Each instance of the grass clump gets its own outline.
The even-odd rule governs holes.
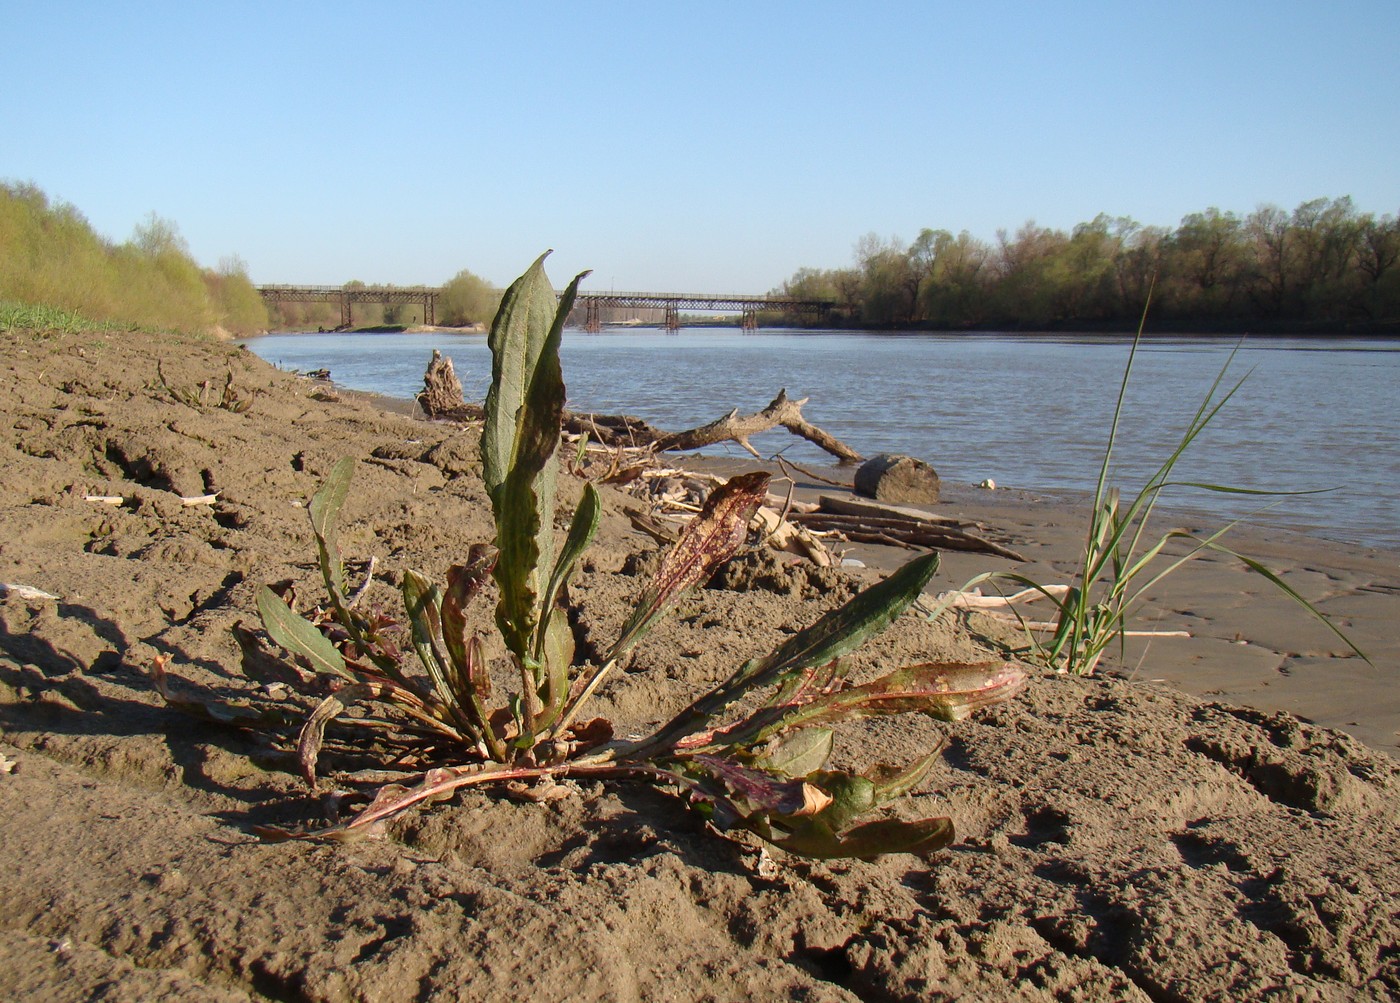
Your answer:
[[[1245,382],[1247,374],[1230,385],[1225,382],[1236,353],[1232,351],[1172,450],[1133,498],[1125,500],[1120,490],[1109,483],[1122,413],[1148,312],[1145,307],[1122,377],[1095,488],[1085,544],[1073,582],[1066,588],[1049,588],[1020,573],[999,571],[976,576],[964,586],[964,592],[984,582],[1011,582],[1048,599],[1055,609],[1054,627],[1046,641],[1027,625],[1027,646],[1017,653],[1028,660],[1063,673],[1093,675],[1104,653],[1116,644],[1123,652],[1129,622],[1153,588],[1188,562],[1208,553],[1221,554],[1241,562],[1328,627],[1358,656],[1366,657],[1324,614],[1261,562],[1227,547],[1221,539],[1240,522],[1236,520],[1205,536],[1176,528],[1157,535],[1148,531],[1160,494],[1171,488],[1185,487],[1220,493],[1273,496],[1309,493],[1264,491],[1174,479],[1175,466]]]
[[[120,330],[121,325],[95,322],[75,311],[47,305],[12,302],[0,302],[0,331],[30,331],[39,334],[69,334],[86,331]]]
[[[373,704],[386,711],[377,740],[432,763],[407,782],[384,785],[355,817],[312,833],[259,829],[266,838],[346,837],[466,786],[559,777],[644,780],[678,791],[717,828],[743,828],[789,851],[816,857],[870,857],[889,852],[929,853],[954,838],[949,818],[867,820],[869,812],[920,784],[936,760],[936,749],[907,764],[875,767],[860,774],[828,769],[836,724],[874,715],[916,712],[951,721],[1017,693],[1027,677],[1012,663],[910,665],[858,686],[847,683],[845,657],[913,604],[937,567],[937,554],[924,555],[795,634],[770,654],[750,659],[645,739],[618,741],[608,720],[585,716],[589,701],[615,666],[678,601],[744,545],[750,520],[767,494],[768,474],[742,474],[719,487],[663,559],[602,662],[578,665],[560,594],[598,526],[601,496],[588,484],[561,544],[554,537],[555,484],[565,392],[557,350],[581,275],[556,299],[540,259],[507,290],[490,332],[493,370],[481,442],[485,482],[497,529],[494,544],[474,544],[441,586],[410,569],[402,575],[402,600],[409,631],[402,647],[388,616],[364,612],[352,594],[336,541],[337,516],[352,490],[353,459],[338,462],[309,508],[327,602],[304,617],[266,586],[256,600],[267,635],[284,654],[272,660],[277,676],[312,699],[297,742],[301,770],[312,787],[326,727],[353,703]],[[499,698],[483,654],[482,635],[493,632],[502,640],[517,678]],[[245,665],[266,667],[273,652],[244,631]],[[493,579],[499,599],[489,619],[479,599]],[[245,713],[208,704],[190,708],[227,719]]]

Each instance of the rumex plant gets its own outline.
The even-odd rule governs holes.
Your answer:
[[[407,783],[388,783],[357,816],[312,833],[259,829],[267,839],[306,835],[345,839],[409,808],[472,785],[569,777],[640,779],[679,791],[719,829],[744,828],[787,850],[815,857],[869,857],[888,852],[930,853],[954,838],[949,818],[866,820],[871,810],[919,785],[935,762],[937,749],[901,767],[877,766],[859,774],[828,769],[836,723],[877,715],[917,712],[950,722],[1017,693],[1027,677],[1014,663],[910,665],[859,685],[847,683],[845,657],[914,603],[939,564],[936,553],[921,557],[796,633],[767,656],[749,660],[649,736],[635,741],[615,741],[611,723],[582,713],[611,670],[683,596],[704,582],[745,544],[749,523],[767,494],[768,474],[741,474],[715,490],[661,561],[611,648],[597,665],[578,665],[561,595],[576,563],[598,528],[599,492],[587,484],[560,547],[554,534],[555,485],[565,392],[557,351],[581,275],[556,299],[540,258],[506,293],[489,336],[493,367],[482,435],[483,474],[495,521],[495,545],[474,544],[441,587],[411,569],[402,574],[402,594],[411,652],[398,649],[387,617],[362,611],[351,593],[336,538],[336,520],[352,488],[354,460],[340,460],[311,502],[310,519],[329,603],[306,619],[268,587],[256,599],[266,633],[283,650],[281,674],[317,701],[300,728],[298,751],[302,773],[313,786],[325,728],[353,703],[374,703],[396,714],[402,732],[433,744],[433,765]],[[498,596],[493,622],[519,680],[498,699],[480,639],[489,622],[482,597],[493,578]],[[245,655],[268,656],[245,631]]]

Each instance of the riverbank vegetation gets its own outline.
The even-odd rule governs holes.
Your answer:
[[[857,242],[853,266],[834,270],[800,269],[774,293],[836,300],[838,324],[946,329],[1007,328],[1131,329],[1155,275],[1153,330],[1400,331],[1400,219],[1359,212],[1348,197],[1306,201],[1290,213],[1270,204],[1243,216],[1213,208],[1186,216],[1176,229],[1144,225],[1132,219],[1101,214],[1067,233],[1028,222],[1014,233],[1000,231],[994,244],[943,229],[923,229],[912,243],[869,235]]]
[[[197,265],[174,224],[152,213],[125,243],[115,244],[97,234],[79,210],[66,202],[52,201],[33,184],[0,182],[0,303],[80,315],[93,321],[186,331],[222,330],[241,335],[267,328],[267,313],[242,261],[235,257],[225,258],[215,270]]]

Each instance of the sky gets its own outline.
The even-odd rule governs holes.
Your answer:
[[[82,211],[100,234],[121,242],[152,212],[177,225],[196,260],[210,267],[236,254],[255,282],[440,284],[465,268],[502,287],[546,249],[555,286],[590,268],[584,289],[762,294],[803,268],[847,267],[863,234],[912,241],[923,228],[962,230],[989,241],[1030,221],[1065,231],[1102,213],[1168,227],[1209,206],[1244,214],[1260,206],[1350,195],[1361,212],[1400,212],[1400,4],[1397,0],[1020,2],[479,3],[115,3],[0,0],[0,181],[30,182]]]

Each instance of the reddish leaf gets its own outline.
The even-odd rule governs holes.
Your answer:
[[[796,818],[817,814],[831,803],[831,796],[819,787],[800,779],[783,779],[765,771],[747,767],[721,757],[701,754],[688,760],[720,782],[756,812]]]
[[[657,573],[638,599],[634,613],[627,623],[611,657],[615,658],[639,639],[656,619],[691,589],[707,580],[719,566],[733,556],[745,540],[749,523],[765,499],[770,476],[763,471],[737,475],[713,491],[701,511],[685,528],[677,542],[665,556]]]
[[[930,663],[904,667],[874,681],[818,697],[786,714],[773,730],[879,715],[903,713],[923,713],[945,721],[960,720],[976,710],[1008,699],[1023,688],[1027,680],[1026,672],[1014,662],[987,662],[983,663]]]

